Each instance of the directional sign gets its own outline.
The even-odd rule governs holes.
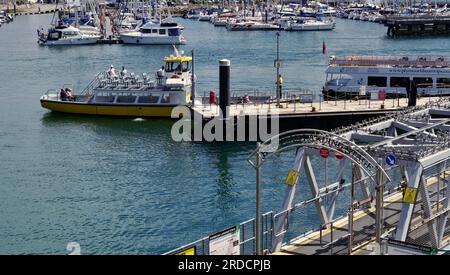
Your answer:
[[[328,158],[330,152],[329,151],[327,148],[321,148],[319,151],[320,156],[322,156],[324,158]]]
[[[393,166],[396,162],[396,157],[393,155],[387,155],[385,159],[385,163],[390,166]]]

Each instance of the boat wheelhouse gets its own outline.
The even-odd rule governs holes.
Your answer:
[[[161,23],[149,22],[144,25],[137,31],[133,31],[120,34],[120,39],[126,44],[138,44],[161,45],[174,45],[185,44],[186,42],[185,38],[181,34],[183,27],[174,22],[168,23]]]
[[[183,55],[176,51],[176,55],[170,55],[164,59],[164,70],[160,69],[155,75],[155,79],[151,79],[147,73],[142,73],[142,76],[131,73],[116,73],[113,66],[109,69],[98,74],[82,92],[73,96],[67,96],[64,92],[73,90],[65,86],[60,91],[54,90],[50,90],[42,96],[40,100],[42,107],[57,112],[93,115],[123,116],[136,117],[170,117],[173,109],[177,106],[188,106],[191,102],[191,92],[193,77],[191,69],[192,57]]]
[[[365,91],[383,91],[388,95],[405,95],[413,89],[417,89],[418,95],[433,96],[450,94],[450,57],[438,56],[348,56],[339,59],[331,55],[328,68],[326,70],[326,80],[323,88],[323,92],[325,96],[339,97],[343,95],[352,96],[365,94]]]

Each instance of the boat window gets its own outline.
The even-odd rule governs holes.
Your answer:
[[[58,31],[56,32],[50,32],[48,35],[48,39],[51,40],[59,40],[57,39],[61,38],[62,33]]]
[[[159,34],[161,35],[165,35],[166,33],[166,29],[159,29]]]
[[[342,78],[335,78],[337,79],[333,79],[327,82],[327,85],[334,86],[344,86],[348,84],[351,80],[352,79]]]
[[[182,72],[186,72],[189,71],[190,67],[190,62],[183,62],[182,65]]]
[[[410,79],[407,77],[391,77],[390,80],[390,86],[393,87],[402,87],[409,88],[410,86]]]
[[[141,31],[141,33],[150,33],[154,30],[151,29],[148,29],[142,28]]]
[[[181,71],[182,64],[178,62],[167,62],[166,64],[165,71],[168,72],[172,72],[177,71],[177,72]]]
[[[180,32],[178,28],[171,28],[173,29],[168,29],[168,35],[171,36],[179,36],[180,34]]]
[[[368,79],[368,86],[372,86],[385,87],[387,86],[387,77],[381,77],[369,76]]]
[[[118,96],[117,98],[117,102],[120,103],[134,103],[136,99],[136,96]]]
[[[425,77],[423,78],[413,78],[413,80],[417,87],[422,87],[420,88],[428,87],[432,87],[433,85],[433,79],[429,77]]]
[[[158,33],[158,30],[157,29],[153,29],[152,28],[151,33]]]
[[[161,99],[161,103],[170,103],[170,95],[166,93],[164,94],[163,95]]]
[[[437,87],[439,88],[443,88],[450,87],[450,78],[437,78]]]
[[[109,103],[114,102],[115,96],[96,96],[95,101],[99,103]]]
[[[138,100],[138,103],[157,103],[159,99],[160,95],[156,94],[151,94],[148,96],[140,96]]]

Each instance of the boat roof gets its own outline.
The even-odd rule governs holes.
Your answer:
[[[420,68],[427,67],[450,67],[450,57],[438,56],[359,56],[353,55],[339,58],[332,56],[330,58],[329,66],[340,67],[408,67],[416,67]]]
[[[164,58],[164,62],[169,63],[179,62],[183,62],[192,61],[192,57],[188,56],[174,56],[172,55]]]

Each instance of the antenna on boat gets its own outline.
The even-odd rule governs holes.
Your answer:
[[[180,53],[174,44],[172,44],[172,45],[174,49],[174,51],[177,57],[181,56],[180,55]]]

